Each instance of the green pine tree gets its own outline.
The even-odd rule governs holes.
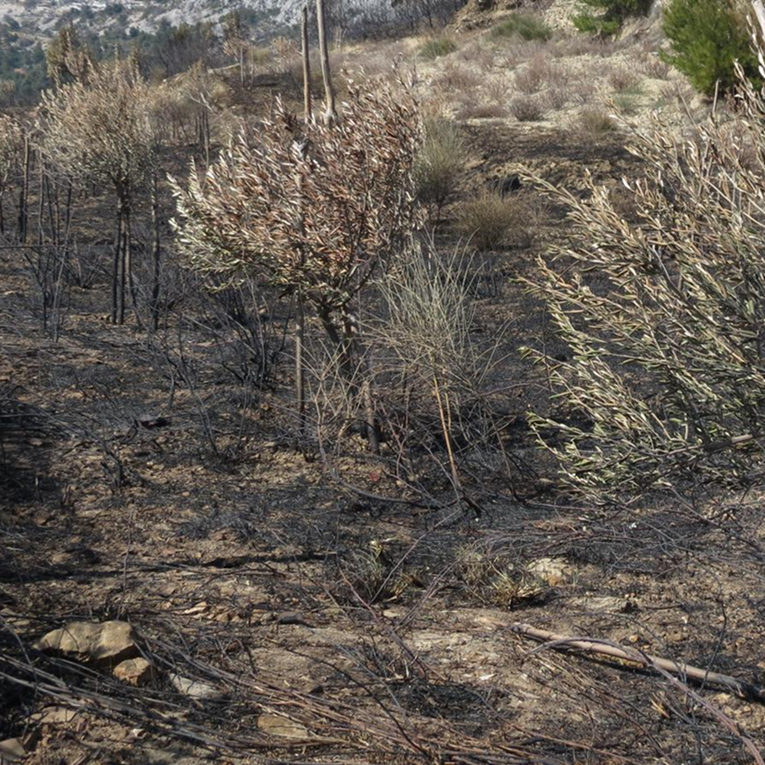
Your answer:
[[[733,64],[737,59],[748,77],[758,86],[763,85],[758,73],[757,58],[752,49],[751,35],[747,19],[747,11],[735,0],[671,0],[664,11],[664,31],[671,44],[671,50],[663,55],[664,59],[686,75],[697,90],[709,96],[713,95],[719,83],[719,90],[722,94],[732,89],[737,82]]]

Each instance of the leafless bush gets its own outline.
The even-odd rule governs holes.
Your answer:
[[[455,64],[450,64],[444,67],[439,74],[434,78],[433,83],[435,88],[446,92],[452,95],[457,95],[463,92],[479,87],[482,81],[482,77],[474,70],[463,65]]]
[[[476,103],[472,101],[467,103],[461,108],[457,114],[457,118],[461,120],[470,119],[501,119],[506,117],[509,113],[507,107],[497,103]]]
[[[608,79],[609,85],[615,90],[619,92],[627,91],[636,87],[639,81],[638,75],[631,69],[623,65],[620,65],[613,68],[609,74]]]
[[[542,58],[535,58],[520,71],[515,73],[514,82],[516,89],[525,94],[529,95],[537,93],[542,90],[548,80],[550,67],[546,60]]]
[[[538,291],[546,297],[561,335],[571,347],[571,361],[553,365],[553,379],[570,411],[578,413],[576,421],[537,420],[538,433],[552,427],[564,441],[551,447],[561,461],[566,478],[578,488],[598,496],[615,492],[622,498],[653,486],[664,486],[682,479],[727,484],[750,481],[761,472],[765,380],[762,373],[762,317],[765,313],[762,254],[765,163],[762,151],[744,152],[746,145],[761,148],[765,103],[741,75],[742,96],[731,126],[708,120],[694,137],[680,141],[665,126],[657,123],[640,135],[635,150],[650,169],[649,180],[631,185],[640,221],[634,225],[619,215],[609,194],[589,181],[590,202],[556,189],[553,193],[568,204],[580,237],[564,253],[589,271],[597,269],[602,275],[599,285],[584,278],[567,278],[541,262],[544,279]]]
[[[509,108],[512,115],[520,122],[533,122],[543,120],[546,111],[544,99],[539,96],[520,96],[513,99]]]
[[[503,65],[509,68],[513,68],[530,61],[534,61],[543,59],[549,55],[549,45],[539,41],[514,40],[508,50],[503,50]]]
[[[471,258],[459,249],[449,253],[436,253],[433,247],[422,248],[415,246],[408,257],[380,283],[386,309],[384,318],[370,329],[378,354],[388,357],[389,386],[406,392],[390,403],[388,421],[392,442],[401,452],[398,461],[415,472],[411,463],[419,449],[437,459],[437,453],[445,453],[447,465],[443,469],[451,478],[453,489],[461,495],[460,465],[462,453],[478,448],[495,434],[487,436],[485,430],[491,431],[491,418],[482,408],[487,405],[485,386],[498,360],[502,333],[498,331],[486,347],[478,343],[472,333],[475,317],[475,308],[471,295],[476,274]],[[442,438],[433,439],[434,426]],[[404,401],[407,411],[397,413]]]
[[[556,111],[562,109],[571,101],[572,95],[567,88],[550,88],[544,95],[545,100],[551,109],[556,110]]]
[[[490,72],[494,69],[495,57],[494,51],[489,48],[485,45],[479,42],[474,42],[464,46],[455,54],[456,58],[469,65],[476,65],[482,73],[486,74]]]
[[[671,72],[671,67],[656,54],[652,52],[647,52],[645,56],[641,58],[642,70],[649,78],[655,79],[666,80]]]
[[[490,100],[498,104],[504,104],[506,101],[511,89],[511,85],[508,78],[500,76],[489,78],[484,82],[482,88],[484,92]]]

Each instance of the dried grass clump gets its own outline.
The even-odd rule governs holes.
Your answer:
[[[457,44],[451,37],[445,36],[434,37],[426,41],[421,47],[419,52],[422,57],[427,60],[433,60],[454,53],[458,48]]]
[[[557,111],[563,109],[572,100],[573,96],[569,89],[564,87],[565,88],[550,88],[544,95],[547,105],[552,109]]]
[[[491,72],[494,67],[495,59],[495,52],[491,49],[479,42],[473,42],[460,49],[456,56],[461,61],[472,66],[476,66],[484,74]]]
[[[537,41],[530,41],[518,40],[511,46],[501,49],[502,57],[502,66],[508,68],[514,68],[531,60],[543,55],[549,55],[550,46],[544,43]]]
[[[437,219],[443,206],[454,193],[465,166],[466,158],[466,148],[460,128],[453,121],[443,118],[425,119],[424,130],[424,140],[416,161],[414,173],[417,193],[420,200],[431,209],[431,216]]]
[[[488,251],[500,249],[511,244],[520,245],[529,245],[532,237],[530,229],[533,219],[525,201],[512,197],[504,198],[495,192],[484,191],[478,197],[460,204],[456,217],[456,229],[463,236],[470,239],[471,244],[480,251]]]
[[[635,89],[639,83],[639,76],[632,70],[623,65],[620,65],[613,68],[609,74],[608,79],[609,85],[618,92],[623,92]]]
[[[660,122],[643,131],[634,150],[649,169],[648,179],[630,184],[638,222],[625,221],[608,192],[589,181],[586,201],[561,189],[549,188],[556,198],[569,206],[577,234],[574,244],[561,251],[566,260],[565,274],[540,261],[542,278],[535,291],[546,298],[559,333],[570,347],[570,362],[545,361],[567,410],[578,413],[576,421],[537,417],[536,432],[560,460],[565,479],[593,498],[625,500],[650,488],[670,487],[675,491],[717,485],[748,485],[762,476],[765,421],[765,250],[765,152],[765,99],[747,83],[739,67],[741,99],[731,127],[709,119],[692,138],[682,140]],[[571,260],[580,265],[580,275],[571,272]],[[551,431],[559,441],[549,442]]]
[[[617,131],[617,125],[613,118],[606,112],[601,109],[584,109],[578,116],[575,126],[577,129],[591,136],[603,136]]]
[[[641,59],[641,67],[644,74],[651,79],[667,80],[671,71],[671,67],[655,53],[647,52]]]
[[[466,103],[457,113],[457,119],[461,120],[474,119],[504,119],[509,115],[509,111],[505,106],[495,103]]]
[[[483,79],[476,71],[468,67],[461,65],[455,65],[450,62],[433,80],[433,84],[436,89],[453,96],[458,95],[467,91],[472,91],[476,89],[480,86]]]
[[[525,94],[530,95],[538,92],[544,88],[548,83],[559,80],[559,74],[551,67],[547,57],[541,55],[533,57],[522,70],[515,73],[514,78],[514,84],[516,89]]]
[[[535,122],[543,119],[546,112],[545,103],[541,97],[537,96],[521,96],[514,98],[510,105],[510,112],[519,122]]]

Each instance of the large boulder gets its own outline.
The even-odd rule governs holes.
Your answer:
[[[44,652],[89,664],[100,666],[114,666],[126,660],[137,657],[140,653],[137,641],[137,634],[129,623],[122,621],[109,621],[104,623],[80,622],[72,622],[61,628],[48,633],[36,643],[35,647]]]

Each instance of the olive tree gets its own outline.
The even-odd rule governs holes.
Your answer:
[[[137,187],[149,175],[156,149],[152,116],[153,101],[151,88],[142,78],[134,61],[116,60],[93,69],[85,80],[78,80],[45,93],[42,100],[43,149],[61,171],[74,180],[110,186],[116,197],[116,233],[113,263],[111,321],[118,324],[124,323],[126,287],[133,293],[132,271],[131,219]]]
[[[231,277],[250,270],[264,274],[286,294],[298,296],[311,306],[337,350],[343,376],[352,379],[357,328],[353,307],[354,299],[420,222],[412,171],[421,139],[421,123],[416,103],[406,87],[395,90],[390,86],[351,86],[339,120],[328,110],[327,120],[299,119],[278,101],[272,118],[264,122],[255,141],[242,131],[203,175],[194,166],[187,184],[171,180],[178,206],[177,234],[191,265],[202,272]]]
[[[564,190],[547,187],[570,208],[575,234],[572,245],[565,247],[566,269],[540,262],[542,278],[535,288],[546,299],[559,333],[571,349],[565,361],[545,358],[562,405],[550,416],[535,418],[539,438],[558,455],[567,481],[592,496],[624,499],[655,487],[748,484],[762,471],[765,457],[765,96],[754,89],[738,66],[739,98],[728,120],[711,119],[686,138],[659,123],[638,133],[635,151],[648,171],[647,179],[628,183],[636,213],[627,220],[607,191],[590,181],[586,199]]]

